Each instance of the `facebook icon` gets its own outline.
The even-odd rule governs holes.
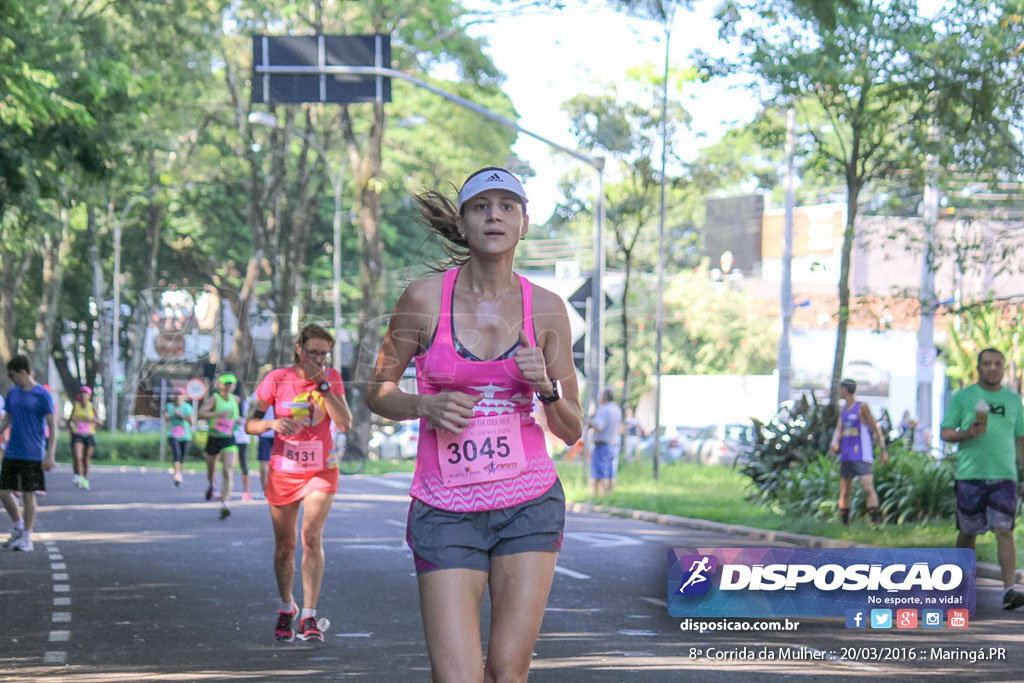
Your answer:
[[[866,628],[866,611],[862,609],[848,609],[846,612],[846,627],[849,628],[861,629]]]

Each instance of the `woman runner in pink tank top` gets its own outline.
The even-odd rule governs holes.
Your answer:
[[[436,191],[417,196],[424,221],[447,241],[452,269],[413,281],[402,294],[392,316],[366,400],[373,411],[392,420],[422,420],[407,535],[415,556],[425,634],[434,680],[526,679],[552,580],[564,522],[564,495],[545,447],[543,431],[532,416],[536,396],[550,430],[569,445],[582,435],[583,418],[571,353],[571,332],[564,304],[556,294],[530,284],[512,271],[516,246],[528,230],[525,193],[518,179],[502,168],[484,168],[469,177],[460,191],[457,206]],[[491,638],[484,667],[479,622],[480,605],[487,587],[491,590]],[[409,363],[416,359],[417,394],[404,392],[397,385]]]

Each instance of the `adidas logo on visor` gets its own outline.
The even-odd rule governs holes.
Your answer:
[[[485,179],[485,182],[501,182],[502,180],[501,176],[497,172],[493,173]]]

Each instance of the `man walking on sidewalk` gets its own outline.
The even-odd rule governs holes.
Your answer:
[[[1003,600],[1004,610],[1024,606],[1024,588],[1015,585],[1016,551],[1013,532],[1018,501],[1018,462],[1024,463],[1024,412],[1020,396],[1002,385],[1004,362],[1003,352],[990,348],[980,352],[978,358],[978,379],[976,383],[954,393],[941,424],[941,437],[944,441],[958,444],[956,482],[958,547],[974,549],[977,535],[993,530],[997,541],[997,553],[1005,589]]]
[[[2,546],[18,551],[33,551],[31,536],[36,512],[36,492],[45,491],[44,472],[53,468],[57,441],[57,421],[50,393],[32,378],[30,359],[24,356],[16,356],[7,363],[7,375],[13,384],[9,390],[6,399],[7,412],[0,421],[0,434],[10,426],[10,437],[0,471],[0,500],[14,523],[10,537]],[[14,491],[21,491],[24,509],[22,514],[13,495]],[[44,435],[46,425],[49,429],[48,438]]]

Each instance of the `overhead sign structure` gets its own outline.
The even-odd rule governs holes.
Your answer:
[[[344,71],[351,67],[390,68],[391,57],[390,36],[385,34],[356,35],[272,36],[256,34],[253,38],[252,48],[253,54],[252,102],[287,104],[292,103],[328,103],[391,102],[391,81],[387,76],[355,74]]]

